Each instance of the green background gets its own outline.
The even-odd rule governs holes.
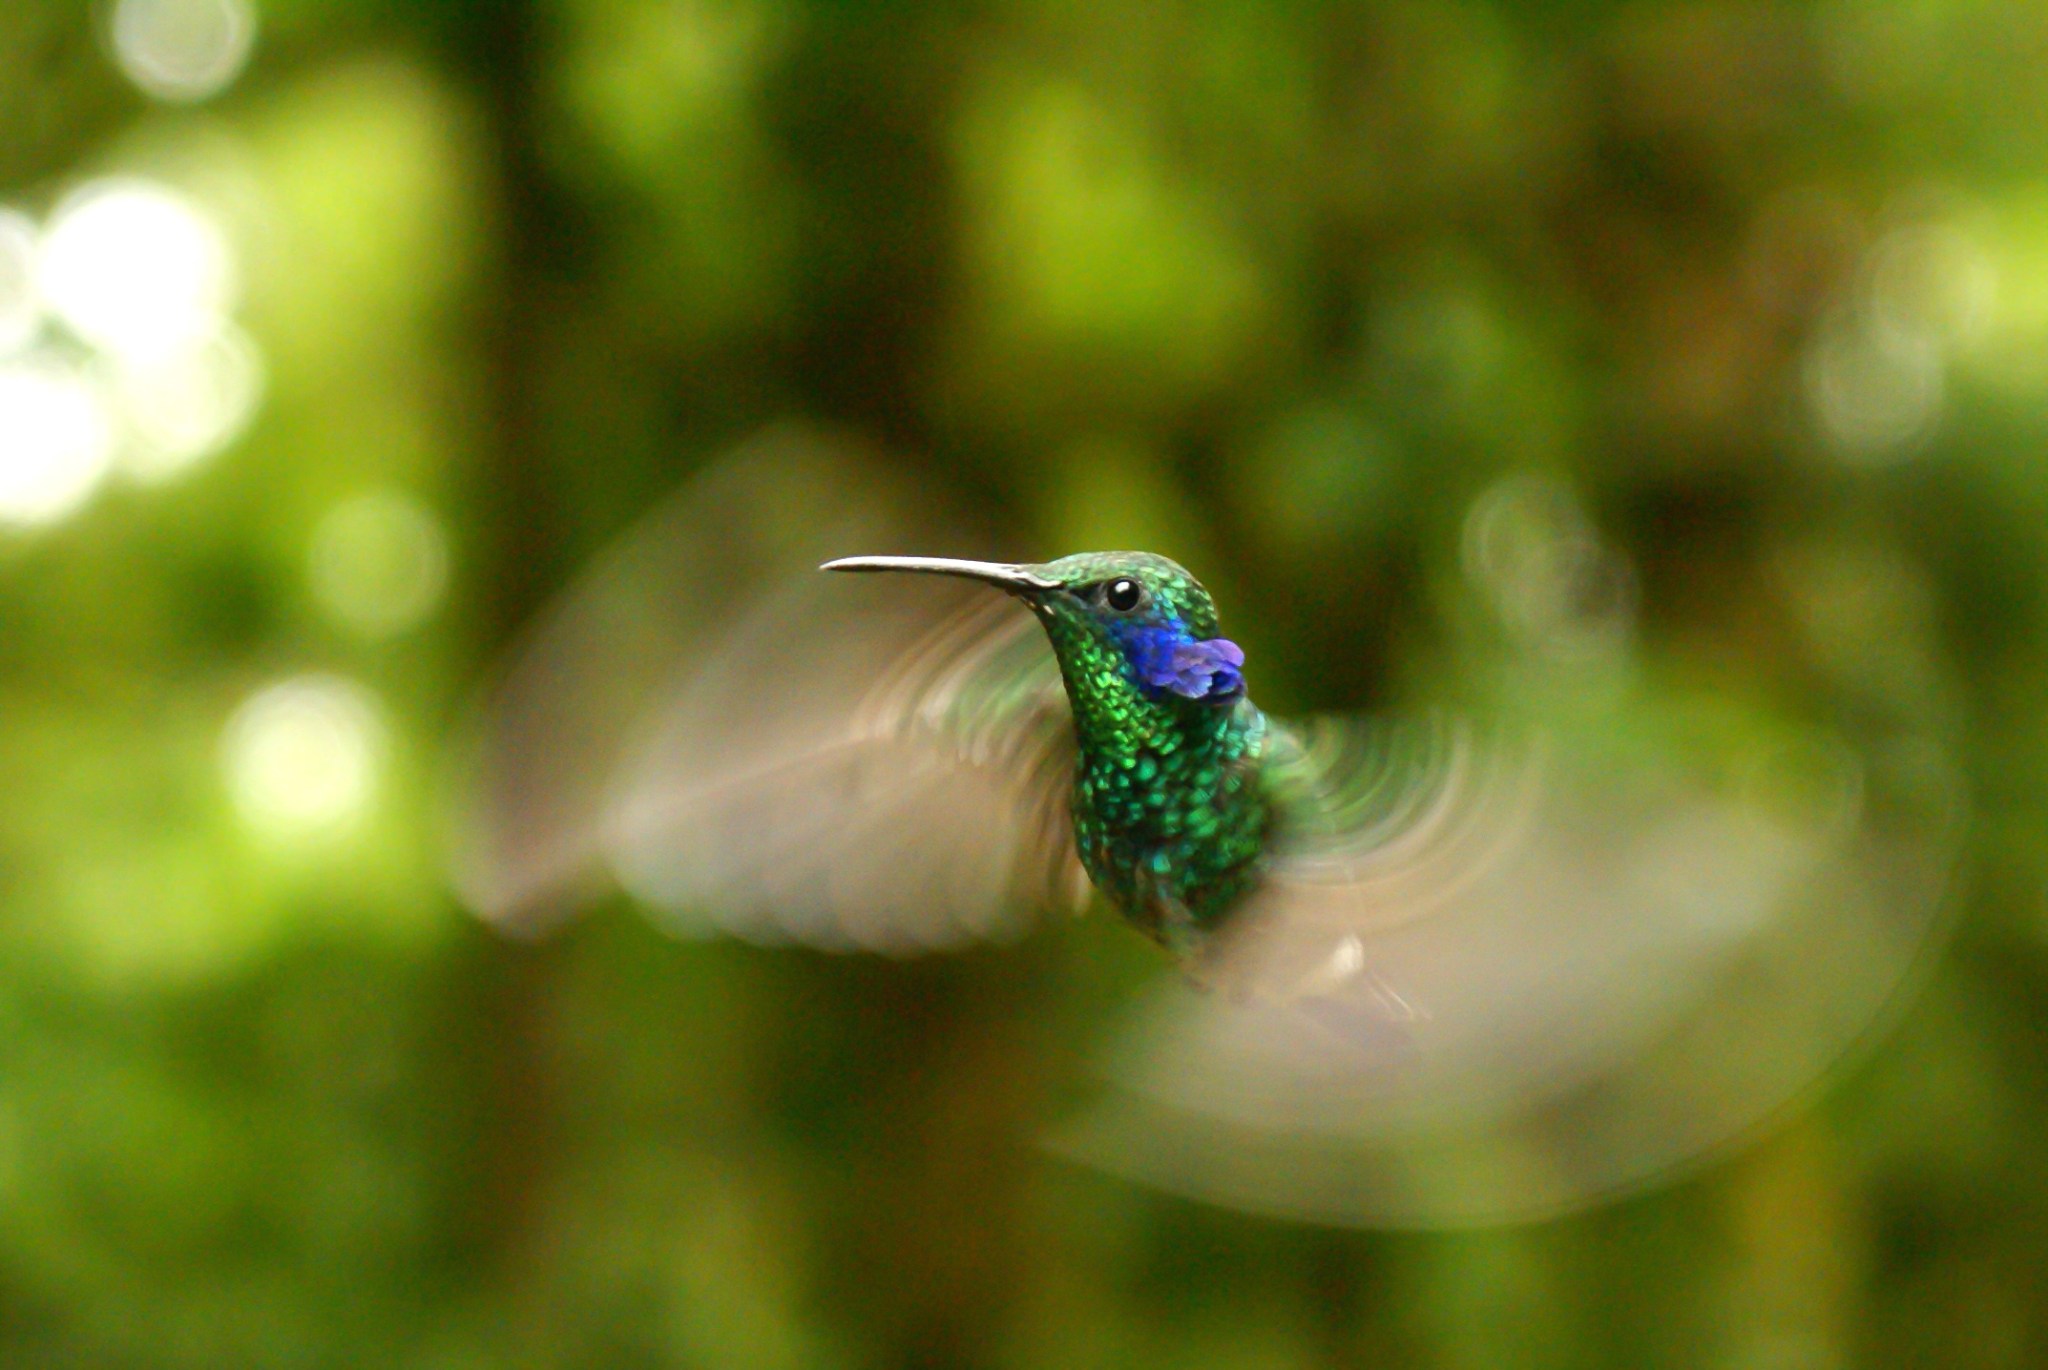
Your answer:
[[[234,250],[237,318],[265,359],[263,401],[238,442],[172,480],[110,479],[69,518],[0,532],[0,1359],[22,1366],[1154,1367],[2024,1366],[2048,1355],[2048,10],[2023,0],[1619,4],[741,0],[269,0],[251,65],[228,91],[196,105],[151,101],[112,61],[107,12],[70,0],[10,0],[0,28],[0,202],[41,220],[90,177],[147,175],[205,209]],[[464,914],[442,881],[436,788],[451,728],[518,624],[684,476],[771,420],[839,424],[969,507],[1009,510],[1044,556],[1103,544],[1157,547],[1197,569],[1254,652],[1261,694],[1290,709],[1378,704],[1456,635],[1462,521],[1499,479],[1541,473],[1633,568],[1636,644],[1695,682],[1769,667],[1788,622],[1822,641],[1835,670],[1947,719],[1974,804],[1949,944],[1893,1033],[1799,1119],[1667,1191],[1524,1229],[1431,1235],[1328,1232],[1198,1207],[1060,1165],[1030,1142],[1100,1020],[1088,978],[1148,953],[1101,919],[1018,948],[915,963],[664,941],[618,900],[546,944],[501,941]],[[267,686],[346,681],[371,768],[346,822],[280,825],[237,798],[234,719]],[[398,494],[448,559],[446,594],[399,625],[352,620],[320,586],[322,528],[351,499]],[[1769,687],[1796,701],[1833,687],[1790,670]]]

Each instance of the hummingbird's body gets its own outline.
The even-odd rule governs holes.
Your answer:
[[[924,571],[982,579],[1024,599],[1043,624],[1057,659],[1072,715],[1077,754],[1072,803],[1074,837],[1081,863],[1096,886],[1131,923],[1184,957],[1224,921],[1259,878],[1260,862],[1275,816],[1264,773],[1270,724],[1243,691],[1241,650],[1219,636],[1212,601],[1199,582],[1171,560],[1141,552],[1080,554],[1032,568],[914,558],[852,558],[829,564],[831,569]]]
[[[1177,720],[1157,732],[1115,725],[1080,734],[1080,762],[1072,804],[1078,853],[1092,880],[1130,921],[1177,952],[1190,951],[1195,938],[1221,924],[1255,880],[1272,813],[1260,781],[1267,724],[1251,701],[1241,698],[1233,706]],[[1077,711],[1077,730],[1085,728]]]

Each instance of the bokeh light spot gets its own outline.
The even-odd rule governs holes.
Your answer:
[[[166,101],[188,102],[206,99],[233,83],[252,52],[257,30],[256,14],[248,0],[120,0],[113,13],[111,37],[115,58],[125,74],[145,93]]]
[[[106,473],[113,454],[114,430],[101,389],[79,369],[48,360],[31,360],[0,366],[0,521],[16,524],[45,523],[60,519],[83,504]]]
[[[1622,555],[1606,547],[1572,491],[1556,479],[1539,475],[1522,475],[1501,480],[1481,495],[1466,518],[1461,552],[1467,575],[1489,598],[1505,624],[1529,645],[1558,656],[1606,655],[1628,644],[1638,596],[1633,568]]]
[[[225,323],[218,332],[175,350],[130,363],[118,370],[118,391],[131,436],[122,456],[125,471],[141,480],[156,481],[174,477],[227,446],[243,431],[256,408],[263,388],[263,366],[255,345],[240,329]]]
[[[1952,344],[1968,344],[1984,336],[2000,294],[1997,268],[1981,244],[1961,227],[1937,220],[1909,223],[1896,229],[1875,245],[1869,265],[1869,286],[1873,311],[1882,325],[1904,332],[1926,334]]]
[[[141,180],[113,180],[90,183],[59,206],[44,237],[38,264],[38,285],[48,307],[83,339],[129,362],[151,361],[217,333],[234,293],[233,260],[221,227],[190,199],[165,186]]]
[[[257,831],[275,837],[307,836],[340,829],[363,816],[373,798],[385,737],[374,702],[364,687],[332,675],[308,674],[267,686],[245,702],[230,719],[224,738],[223,759],[232,796],[244,820]]]
[[[15,354],[33,340],[40,322],[40,310],[35,281],[36,233],[33,222],[17,213],[0,209],[0,358]]]
[[[1881,325],[1853,310],[1822,325],[1805,357],[1805,385],[1809,405],[1828,439],[1841,457],[1858,463],[1881,464],[1905,458],[1932,427],[1944,395],[1943,360],[1932,338],[1920,332]]]
[[[318,601],[342,623],[370,638],[390,636],[418,625],[439,606],[447,585],[449,560],[446,537],[438,520],[423,504],[403,492],[387,489],[355,497],[338,505],[319,522],[312,543],[309,569],[312,588]]]

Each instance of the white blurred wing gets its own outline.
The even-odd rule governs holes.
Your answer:
[[[1046,907],[1083,898],[1067,810],[1073,744],[1061,688],[1043,637],[1028,612],[983,586],[930,586],[907,577],[857,588],[834,576],[829,595],[803,584],[762,613],[677,695],[628,766],[605,826],[606,855],[627,888],[684,930],[709,925],[749,938],[911,954],[1009,934]]]
[[[961,536],[840,445],[794,429],[766,436],[694,482],[607,553],[544,620],[474,722],[458,792],[455,877],[470,905],[508,930],[540,931],[611,883],[621,884],[676,930],[906,953],[1012,934],[1041,912],[1085,897],[1067,815],[1072,732],[1052,656],[1028,612],[987,587],[925,577],[840,577],[815,569],[828,557],[875,549],[953,550]]]
[[[1957,822],[1953,785],[1923,749],[1903,747],[1867,755],[1781,733],[1771,742],[1702,747],[1628,737],[1628,721],[1515,743],[1451,726],[1319,724],[1280,767],[1304,813],[1266,885],[1199,968],[1207,992],[1177,985],[1153,997],[1109,1063],[1109,1098],[1054,1141],[1069,1154],[1209,1201],[1331,1222],[1412,1225],[1482,1222],[1555,1212],[1649,1181],[1747,1131],[1812,1087],[1881,1016],[1927,941]]]

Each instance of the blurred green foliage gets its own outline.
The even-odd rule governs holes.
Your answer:
[[[40,223],[97,176],[149,177],[222,226],[265,382],[240,440],[175,479],[109,478],[70,516],[0,533],[0,1360],[10,1365],[193,1366],[2020,1366],[2048,1361],[2048,708],[2048,11],[2022,0],[1789,3],[855,3],[851,0],[268,0],[248,69],[207,101],[152,101],[121,73],[112,6],[13,0],[0,30],[0,201]],[[1218,1213],[1064,1168],[1030,1146],[1100,1018],[1094,989],[1149,953],[1115,926],[1081,924],[1022,948],[909,965],[663,941],[620,905],[546,946],[501,942],[467,920],[441,882],[436,789],[445,737],[489,663],[553,587],[687,473],[766,422],[793,414],[845,424],[954,496],[1019,512],[1043,554],[1126,543],[1174,553],[1210,582],[1282,708],[1371,706],[1436,668],[1459,628],[1459,531],[1475,497],[1516,472],[1559,481],[1636,568],[1642,649],[1702,685],[1758,669],[1786,699],[1910,697],[1954,722],[1977,812],[1952,945],[1890,1039],[1807,1116],[1667,1192],[1523,1230],[1437,1235],[1333,1233]],[[1822,674],[1769,670],[1792,632],[1821,643]],[[401,513],[326,522],[363,496]]]

